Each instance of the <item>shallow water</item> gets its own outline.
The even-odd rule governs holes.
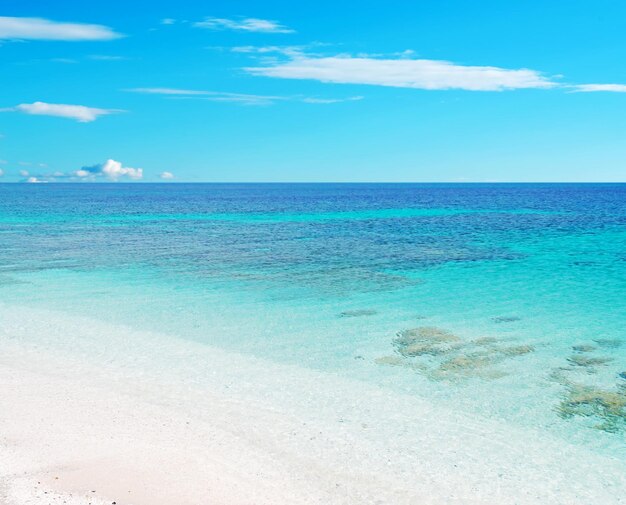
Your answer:
[[[426,398],[441,404],[547,432],[593,451],[624,459],[626,427],[626,185],[369,184],[365,185],[218,184],[132,185],[16,185],[0,184],[0,300],[17,305],[44,308],[123,324],[307,368],[324,370]]]

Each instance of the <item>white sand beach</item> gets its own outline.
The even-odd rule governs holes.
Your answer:
[[[4,505],[48,504],[187,505],[336,504],[498,504],[609,505],[626,503],[626,464],[567,444],[539,431],[515,429],[502,423],[446,409],[416,397],[405,396],[335,375],[272,363],[173,338],[54,312],[0,304],[0,502]]]

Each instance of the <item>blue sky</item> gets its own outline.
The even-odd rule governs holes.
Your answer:
[[[285,1],[110,1],[106,2],[3,0],[0,10],[0,168],[3,181],[626,181],[626,3],[618,1],[426,1],[404,2],[360,1],[294,3]]]

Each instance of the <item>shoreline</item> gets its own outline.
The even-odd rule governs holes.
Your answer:
[[[0,344],[0,377],[3,387],[0,415],[0,437],[3,455],[0,466],[0,502],[12,505],[31,503],[115,503],[119,505],[290,504],[545,504],[626,504],[626,463],[566,444],[538,431],[527,430],[430,404],[427,400],[394,393],[378,387],[323,372],[282,365],[174,338],[55,312],[0,304]]]

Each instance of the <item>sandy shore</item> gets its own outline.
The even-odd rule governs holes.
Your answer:
[[[171,338],[48,311],[0,305],[0,380],[3,386],[0,398],[0,502],[4,505],[44,504],[199,505],[314,504],[523,504],[626,504],[626,464],[570,445],[540,432],[519,429],[427,403],[424,399],[389,393],[384,389],[324,373],[272,363]]]

